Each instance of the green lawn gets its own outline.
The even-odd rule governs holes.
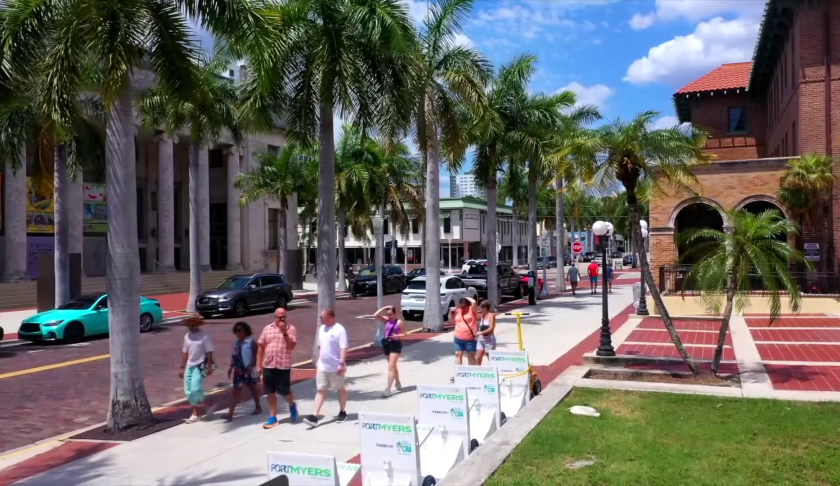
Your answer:
[[[487,484],[492,486],[511,485],[666,485],[670,486],[689,485],[761,486],[776,485],[840,485],[840,404],[797,403],[768,400],[731,399],[663,393],[637,393],[577,388],[529,435]],[[568,410],[573,405],[594,406],[602,415],[598,418],[571,415]],[[569,463],[593,458],[595,465],[573,470],[566,467]]]

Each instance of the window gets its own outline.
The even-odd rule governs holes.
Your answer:
[[[742,133],[747,131],[746,107],[742,106],[737,107],[729,107],[729,133]]]
[[[444,232],[445,234],[449,234],[452,232],[451,227],[451,216],[447,214],[443,219],[443,226]]]
[[[230,69],[229,72],[229,77],[233,78],[235,75],[235,73],[233,69]]]
[[[279,147],[277,146],[271,145],[267,145],[267,152],[272,155],[277,156],[279,153]]]
[[[278,250],[279,245],[278,242],[279,238],[278,231],[279,209],[275,209],[269,208],[268,213],[268,236],[269,234],[268,249],[271,250]]]
[[[411,233],[416,235],[417,233],[418,235],[420,231],[419,227],[419,223],[417,219],[412,219],[411,222]]]
[[[214,149],[209,151],[209,168],[224,168],[224,158],[222,150],[218,149]]]
[[[261,286],[263,286],[276,285],[280,283],[279,279],[277,277],[271,276],[265,276],[261,278]]]

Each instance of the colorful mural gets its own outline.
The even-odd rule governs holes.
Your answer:
[[[84,207],[83,224],[85,233],[106,233],[108,228],[107,221],[107,196],[104,184],[91,184],[85,183],[83,190],[83,201]]]
[[[27,178],[27,233],[54,233],[54,194],[52,181],[41,179]]]

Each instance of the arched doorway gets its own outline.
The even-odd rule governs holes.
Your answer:
[[[778,212],[782,218],[786,217],[784,210],[778,205],[770,201],[764,200],[756,200],[747,203],[742,206],[741,209],[752,214],[758,215],[768,210],[774,210]],[[774,239],[778,241],[788,241],[788,235],[784,234],[778,234]]]
[[[720,212],[715,208],[709,204],[697,202],[687,205],[680,210],[675,219],[675,235],[677,250],[677,260],[680,265],[692,265],[698,262],[704,255],[696,251],[688,251],[690,246],[696,246],[696,241],[690,245],[685,242],[686,235],[698,229],[707,228],[723,231],[723,218]]]

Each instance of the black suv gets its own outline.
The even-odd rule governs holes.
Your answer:
[[[512,295],[518,299],[522,298],[523,294],[521,286],[521,276],[516,274],[509,264],[497,264],[499,297],[503,295]],[[469,287],[474,287],[479,295],[486,298],[488,294],[487,285],[487,274],[488,270],[486,262],[471,265],[467,272],[461,275],[461,280]]]
[[[394,265],[383,265],[383,293],[393,292],[398,293],[403,291],[406,286],[406,277],[401,267]],[[376,277],[377,275],[375,267],[369,267],[360,271],[356,276],[353,282],[355,293],[359,295],[364,294],[376,294],[376,288],[377,284]]]
[[[196,299],[196,309],[205,319],[216,313],[231,314],[241,318],[251,310],[285,308],[293,298],[292,288],[283,275],[271,273],[249,274],[234,275],[221,282],[215,289],[202,292]]]

